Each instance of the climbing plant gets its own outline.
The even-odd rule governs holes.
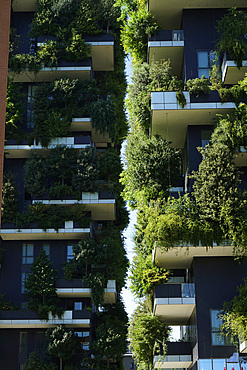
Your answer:
[[[18,207],[18,203],[17,198],[18,193],[14,176],[10,173],[4,173],[3,177],[2,194],[1,215],[1,219],[2,223],[11,223],[15,219]]]

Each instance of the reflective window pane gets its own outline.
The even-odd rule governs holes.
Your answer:
[[[199,362],[199,370],[212,370],[212,363],[211,359],[203,359],[205,360],[201,360],[197,361]]]
[[[198,51],[198,67],[201,68],[207,68],[209,67],[208,52],[209,51]]]

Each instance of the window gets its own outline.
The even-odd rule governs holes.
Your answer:
[[[221,331],[222,319],[221,321],[220,315],[219,317],[221,311],[217,310],[211,310],[211,329],[212,341],[212,345],[230,345],[230,341]]]
[[[19,354],[24,355],[28,354],[27,353],[27,332],[20,332],[19,347]]]
[[[33,256],[34,249],[33,244],[23,244],[22,253],[22,264],[32,264],[34,259]]]
[[[27,273],[25,272],[21,274],[21,293],[25,293],[25,283],[27,275]]]
[[[82,310],[82,302],[74,302],[74,310]]]
[[[33,114],[33,107],[34,95],[37,88],[37,86],[35,85],[28,85],[28,89],[27,104],[27,128],[32,128],[34,127]]]
[[[205,78],[209,78],[209,72],[212,67],[215,63],[215,60],[216,56],[215,52],[210,51],[206,50],[200,50],[202,51],[198,51],[198,77],[200,78],[203,76],[205,76]]]
[[[45,333],[43,332],[37,332],[36,335],[36,352],[37,352],[39,356],[43,357],[44,353],[45,336]]]
[[[43,249],[45,252],[48,258],[50,259],[50,245],[48,244],[43,244]]]
[[[209,142],[210,141],[212,132],[209,130],[202,130],[201,133],[201,144],[202,148],[206,148],[205,147]]]
[[[89,351],[89,345],[90,337],[90,333],[88,331],[85,331],[81,332],[75,332],[75,335],[76,333],[80,341],[81,347],[84,351]]]
[[[74,258],[73,249],[74,245],[72,244],[70,245],[68,245],[67,248],[67,261]]]

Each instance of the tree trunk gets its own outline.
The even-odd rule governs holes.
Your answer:
[[[60,370],[62,370],[63,366],[62,362],[62,358],[60,356]]]

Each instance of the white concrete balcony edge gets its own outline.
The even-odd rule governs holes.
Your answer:
[[[195,298],[193,297],[175,297],[171,298],[155,298],[154,301],[154,306],[161,305],[195,305]]]
[[[163,356],[157,355],[159,356],[154,356],[153,363],[154,369],[158,369],[179,368],[188,368],[192,366],[192,356],[190,355],[171,355]]]
[[[50,313],[49,317],[48,321],[37,319],[16,319],[10,320],[12,319],[2,320],[0,318],[0,329],[3,328],[42,328],[59,325],[60,324],[65,325],[69,325],[73,327],[89,327],[90,325],[90,319],[73,319],[72,316],[72,312],[74,311],[65,311],[63,316],[61,319],[52,317]]]
[[[179,110],[184,109],[182,110],[204,109],[231,109],[235,108],[235,103],[231,102],[224,103],[218,102],[206,102],[190,103],[190,93],[184,90],[184,94],[187,102],[184,108],[181,108],[177,101],[176,92],[151,92],[151,110]]]
[[[150,41],[148,42],[148,46],[149,48],[156,47],[184,47],[184,41]]]

